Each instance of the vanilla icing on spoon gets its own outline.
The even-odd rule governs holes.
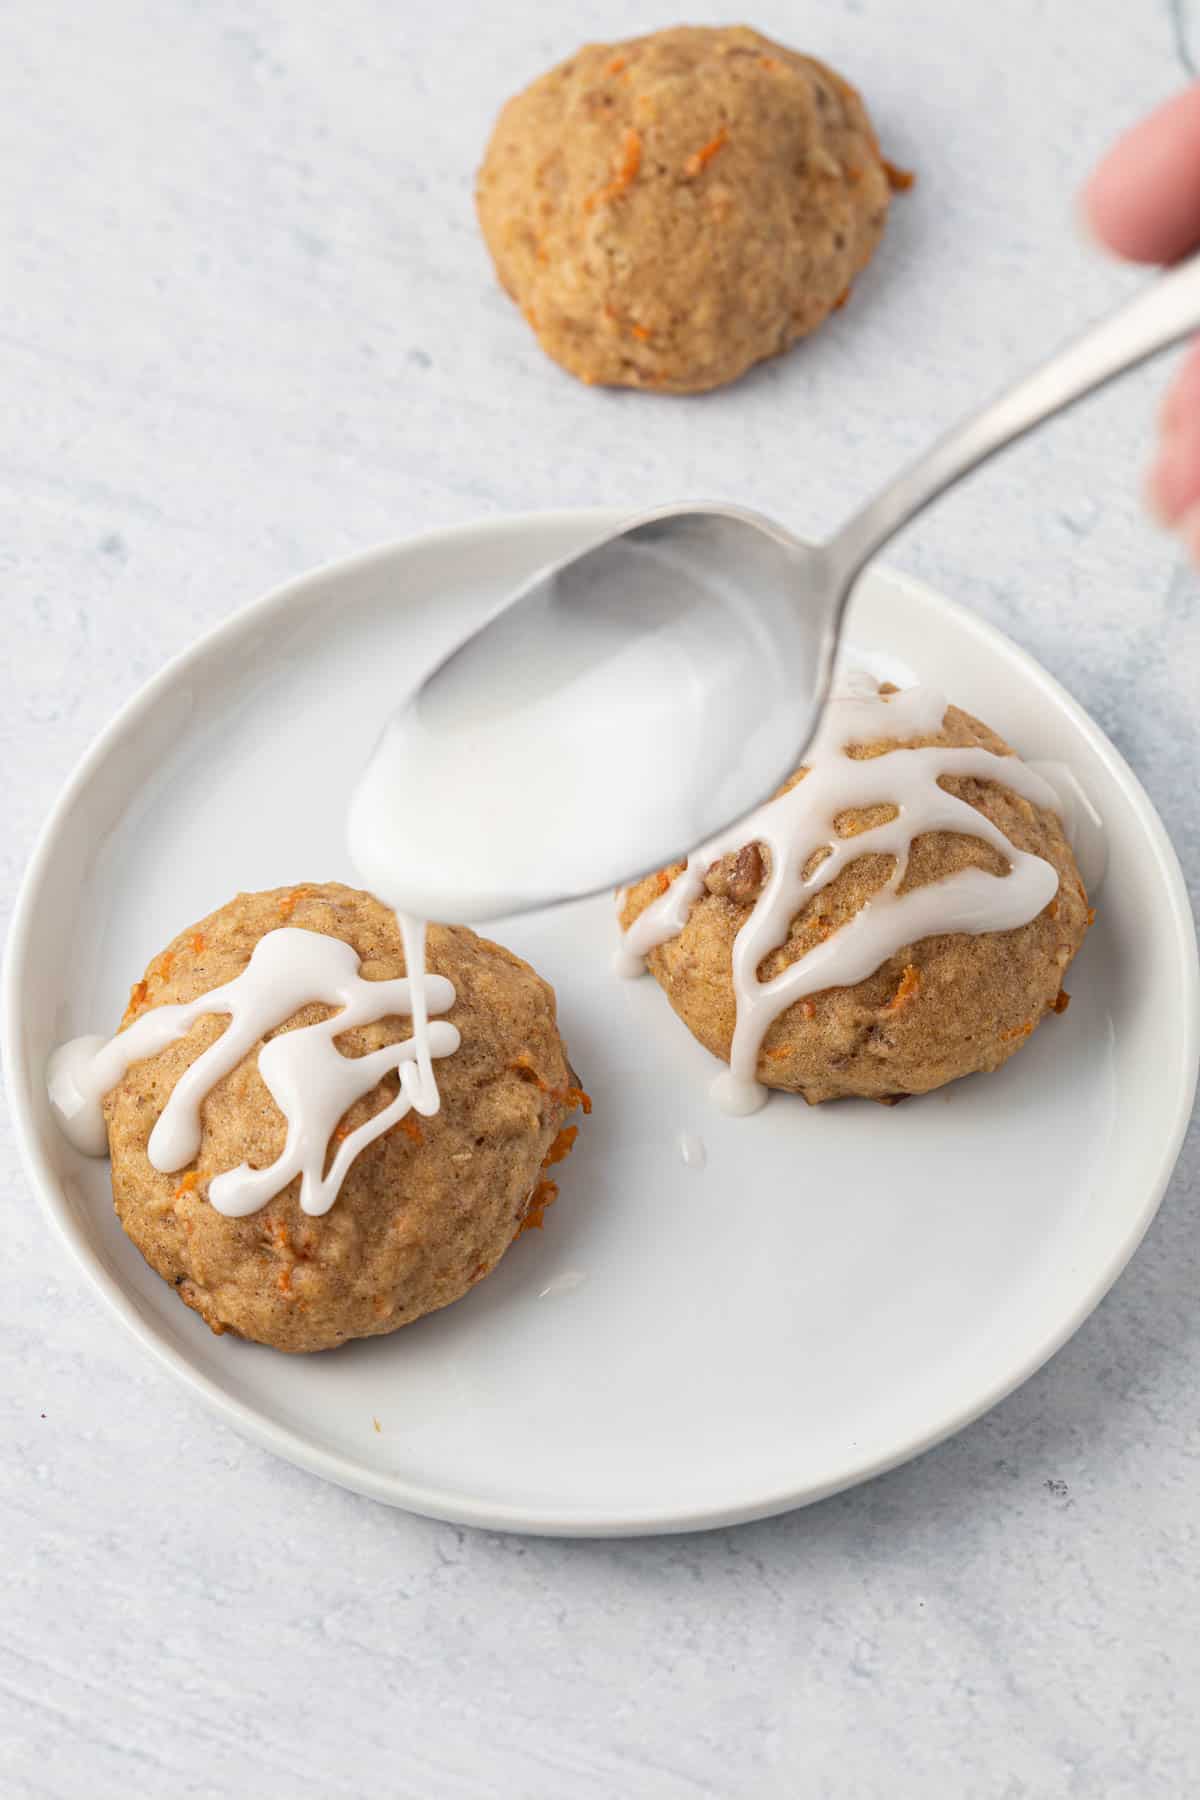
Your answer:
[[[754,842],[768,851],[769,873],[734,941],[732,967],[736,1014],[729,1069],[714,1082],[713,1097],[729,1112],[752,1112],[764,1103],[767,1091],[755,1074],[764,1039],[772,1022],[793,1003],[826,988],[856,985],[906,945],[939,933],[1006,931],[1030,922],[1055,897],[1060,877],[1050,863],[1018,849],[997,825],[939,785],[942,777],[967,776],[999,783],[1036,805],[1058,810],[1055,789],[1016,758],[973,747],[903,745],[864,759],[847,754],[854,745],[931,736],[939,732],[947,707],[941,692],[920,686],[884,696],[855,676],[850,690],[830,701],[806,757],[807,774],[791,788],[694,852],[679,875],[626,930],[615,964],[622,974],[641,974],[647,952],[681,933],[713,862]],[[759,979],[760,963],[786,941],[792,919],[854,859],[871,852],[892,856],[895,864],[885,884],[833,935],[769,980]],[[955,832],[980,839],[1005,856],[1010,870],[1000,877],[971,866],[936,882],[900,893],[914,839],[933,830]],[[844,839],[836,830],[839,815],[883,806],[896,809],[889,820]],[[813,869],[815,852],[826,853]]]
[[[457,996],[450,980],[424,972],[425,924],[399,914],[408,976],[386,981],[363,980],[355,950],[339,938],[289,926],[264,934],[239,977],[186,1003],[155,1007],[109,1041],[80,1037],[53,1052],[46,1075],[51,1103],[63,1132],[84,1153],[103,1156],[108,1149],[101,1101],[134,1064],[178,1042],[202,1016],[226,1014],[229,1022],[220,1037],[181,1075],[150,1135],[147,1152],[152,1167],[167,1174],[183,1169],[200,1152],[202,1103],[217,1083],[239,1065],[261,1040],[306,1005],[317,1002],[338,1008],[328,1019],[273,1036],[258,1052],[258,1071],[287,1123],[286,1145],[275,1162],[259,1170],[244,1164],[215,1176],[208,1186],[208,1201],[225,1216],[242,1217],[260,1209],[299,1175],[301,1210],[313,1216],[328,1212],[352,1163],[365,1147],[414,1111],[430,1117],[441,1107],[433,1061],[454,1053],[461,1039],[455,1025],[429,1016],[449,1011]],[[355,1058],[338,1051],[336,1039],[350,1028],[398,1015],[412,1017],[412,1038]],[[399,1091],[390,1103],[343,1138],[326,1173],[329,1143],[343,1114],[390,1073],[399,1075]]]

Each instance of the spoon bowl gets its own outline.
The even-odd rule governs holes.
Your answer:
[[[539,573],[412,691],[386,728],[351,804],[350,851],[366,882],[398,910],[466,922],[580,897],[671,862],[751,812],[801,761],[827,693],[846,603],[859,573],[889,539],[952,485],[1004,447],[1090,392],[1200,327],[1200,256],[1161,276],[1129,303],[943,437],[819,547],[808,546],[765,518],[735,506],[679,506],[642,513],[577,555]]]
[[[544,906],[547,900],[581,897],[669,861],[743,817],[795,767],[825,698],[837,637],[837,603],[827,558],[759,515],[733,506],[678,506],[637,516],[572,558],[543,570],[437,667],[391,720],[351,805],[350,844],[357,867],[373,888],[409,912],[468,921]]]

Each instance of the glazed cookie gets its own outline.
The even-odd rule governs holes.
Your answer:
[[[240,1194],[287,1151],[289,1124],[258,1066],[264,1044],[337,1015],[334,1005],[284,1003],[285,1011],[210,1089],[199,1106],[199,1143],[186,1168],[167,1173],[150,1160],[150,1137],[186,1072],[237,1023],[204,1012],[174,1041],[129,1067],[104,1100],[116,1210],[121,1224],[148,1262],[210,1326],[289,1351],[313,1351],[392,1330],[457,1299],[492,1269],[524,1226],[537,1223],[555,1188],[544,1171],[569,1151],[575,1132],[566,1119],[585,1099],[577,1086],[556,1026],[555,993],[525,962],[467,929],[432,926],[428,930],[427,965],[439,1038],[434,1039],[440,1108],[432,1117],[411,1110],[353,1155],[334,1198],[318,1195],[319,1213],[302,1210],[298,1176],[239,1216],[229,1216],[231,1180]],[[406,976],[405,955],[395,915],[372,896],[335,883],[241,895],[176,938],[151,964],[133,991],[123,1027],[237,981],[266,937],[282,927],[339,941],[357,991]],[[348,1104],[318,1155],[326,1170],[355,1131],[398,1099],[400,1066],[393,1055],[391,1069]],[[344,1060],[379,1054],[414,1035],[410,1018],[371,1012],[369,992],[362,1019],[332,1040]],[[276,937],[284,973],[306,946]]]
[[[497,122],[477,181],[478,216],[501,283],[521,308],[547,353],[584,382],[692,393],[733,381],[755,363],[785,350],[840,306],[875,250],[885,224],[891,187],[909,181],[883,162],[865,106],[856,91],[828,67],[743,27],[717,29],[681,27],[618,43],[586,46],[507,103]]]
[[[792,1091],[813,1102],[854,1095],[886,1100],[925,1092],[971,1072],[996,1070],[1022,1046],[1046,1015],[1064,1010],[1063,977],[1091,922],[1088,900],[1049,790],[987,726],[927,690],[884,690],[832,702],[807,766],[750,823],[747,837],[637,883],[620,910],[627,951],[639,951],[679,1017],[706,1049],[732,1064],[749,1103],[755,1085]]]

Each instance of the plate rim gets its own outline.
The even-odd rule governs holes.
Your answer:
[[[1033,683],[1067,714],[1124,793],[1146,832],[1183,956],[1181,1003],[1184,1049],[1173,1121],[1132,1227],[1095,1280],[1051,1331],[990,1387],[893,1451],[851,1462],[828,1480],[688,1512],[609,1509],[544,1512],[511,1503],[473,1499],[374,1470],[369,1465],[320,1446],[230,1393],[163,1337],[89,1248],[70,1215],[60,1185],[42,1151],[30,1101],[34,1076],[20,1053],[21,1009],[37,895],[67,814],[109,754],[185,668],[249,627],[291,606],[312,586],[367,570],[400,554],[493,536],[517,537],[549,528],[579,527],[580,534],[608,528],[628,515],[628,508],[554,508],[493,518],[486,517],[382,542],[307,570],[233,610],[173,656],[120,706],[72,768],[36,838],[18,889],[6,949],[0,1003],[3,1053],[14,1131],[25,1173],[53,1230],[102,1299],[144,1348],[206,1406],[245,1435],[285,1461],[368,1498],[451,1523],[532,1535],[568,1537],[623,1537],[712,1529],[763,1518],[816,1502],[911,1461],[975,1421],[1029,1379],[1069,1340],[1113,1286],[1137,1250],[1162,1203],[1190,1120],[1200,1064],[1200,958],[1186,885],[1176,851],[1143,784],[1100,726],[1033,655],[983,618],[917,578],[883,564],[877,572],[908,588],[937,613],[952,615],[988,648],[1016,660]]]

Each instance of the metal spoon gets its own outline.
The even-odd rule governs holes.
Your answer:
[[[634,517],[583,552],[538,573],[428,676],[394,717],[355,796],[350,845],[361,872],[390,902],[427,916],[465,920],[541,906],[596,891],[680,857],[761,803],[801,761],[829,687],[845,608],[857,578],[883,545],[942,493],[1001,449],[1098,387],[1200,328],[1200,256],[1176,268],[944,437],[855,514],[824,545],[807,545],[764,518],[734,506],[661,508]]]

